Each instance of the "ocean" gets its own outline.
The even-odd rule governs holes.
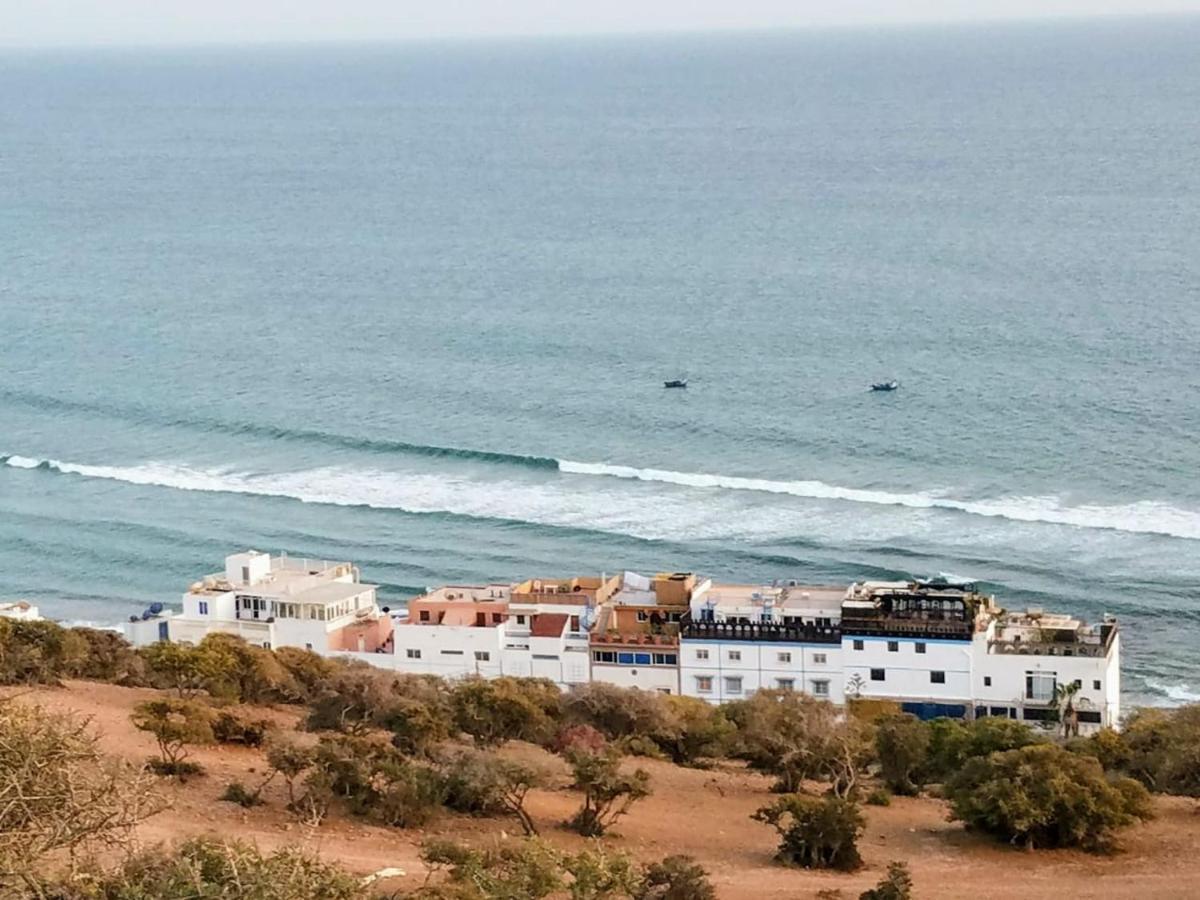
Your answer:
[[[113,624],[155,600],[176,604],[184,588],[240,548],[354,561],[392,604],[438,583],[621,571],[693,570],[721,579],[830,581],[949,574],[978,580],[1010,608],[1030,605],[1122,620],[1127,702],[1200,701],[1200,165],[1200,17],[1023,25],[384,45],[0,52],[0,597],[27,597],[59,619]],[[893,377],[901,389],[873,395],[869,383]],[[687,390],[664,390],[662,381],[687,374]]]

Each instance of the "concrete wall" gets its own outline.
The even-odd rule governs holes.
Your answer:
[[[794,690],[812,694],[837,704],[844,702],[840,647],[836,644],[776,643],[740,641],[697,640],[683,639],[680,649],[680,690],[683,695],[699,697],[714,703],[743,699],[760,689],[773,689],[790,686]],[[816,695],[813,682],[827,682],[828,695]],[[732,690],[731,678],[741,678],[741,691]],[[711,691],[704,691],[701,686],[705,678],[711,678]]]

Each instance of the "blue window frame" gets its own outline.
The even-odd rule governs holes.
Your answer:
[[[199,615],[208,615],[209,611],[209,605],[207,601],[199,601]]]
[[[634,661],[634,654],[630,652],[622,652],[618,654],[617,660],[619,664],[633,665]]]
[[[647,665],[651,664],[651,654],[647,653],[635,653],[635,663],[639,665]]]

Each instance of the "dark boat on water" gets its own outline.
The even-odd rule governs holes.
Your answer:
[[[664,381],[664,388],[686,388],[688,384],[688,379],[685,377],[678,379]]]
[[[898,382],[894,380],[874,383],[871,386],[871,390],[877,392],[888,392],[895,391],[899,386]]]

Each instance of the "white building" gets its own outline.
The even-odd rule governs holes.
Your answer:
[[[850,586],[842,610],[841,626],[846,694],[888,700],[924,718],[1002,716],[1035,724],[1057,720],[1067,706],[1058,688],[1074,685],[1070,704],[1082,732],[1120,724],[1119,634],[1114,619],[1092,627],[1064,615],[1048,615],[1036,610],[1011,615],[999,609],[992,598],[977,593],[967,585],[869,582]]]
[[[310,649],[320,653],[347,651],[378,654],[390,649],[391,621],[376,605],[376,586],[360,583],[358,570],[349,563],[319,561],[247,551],[226,557],[224,571],[206,577],[192,585],[183,596],[183,612],[151,614],[125,624],[126,637],[136,645],[163,639],[194,644],[213,632],[234,634],[253,644],[274,649],[287,646]]]
[[[716,703],[742,699],[763,688],[797,690],[840,705],[843,701],[842,650],[837,626],[845,588],[791,584],[783,586],[716,585],[692,598],[689,616],[682,625],[680,648],[680,692]]]

